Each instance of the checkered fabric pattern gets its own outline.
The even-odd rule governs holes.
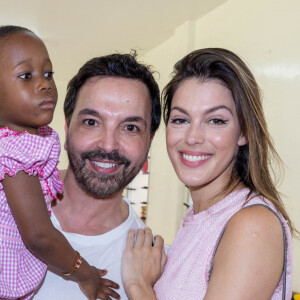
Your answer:
[[[60,152],[60,144],[58,136],[56,132],[48,126],[39,128],[38,135],[34,135],[24,132],[20,134],[7,128],[0,129],[0,299],[31,299],[33,292],[41,282],[45,274],[47,268],[45,264],[28,251],[22,241],[21,237],[7,203],[2,183],[5,174],[11,176],[15,176],[18,171],[22,170],[31,175],[39,176],[46,203],[49,210],[51,206],[51,200],[56,198],[56,194],[62,192],[63,184],[59,177],[59,172],[57,168],[58,159]]]

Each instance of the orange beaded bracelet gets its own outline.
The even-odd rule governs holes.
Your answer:
[[[79,269],[82,263],[82,259],[80,254],[77,250],[76,253],[78,254],[78,258],[76,260],[74,264],[71,272],[67,273],[63,273],[63,275],[68,276],[72,274],[77,270]]]

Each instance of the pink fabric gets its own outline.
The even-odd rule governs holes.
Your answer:
[[[207,289],[210,269],[213,253],[219,236],[223,228],[232,215],[243,208],[249,189],[243,189],[232,193],[225,198],[208,209],[198,214],[194,215],[192,206],[187,212],[182,221],[171,248],[168,253],[168,259],[162,276],[156,284],[155,289],[158,300],[164,300],[168,299],[173,300],[182,299],[191,300],[200,300],[204,298]],[[284,225],[287,238],[287,274],[286,299],[291,299],[292,293],[292,240],[289,228],[286,222],[280,214],[279,216]],[[276,212],[276,210],[270,202],[259,197],[256,197],[247,202],[246,206],[254,204],[267,204],[272,210]],[[283,277],[282,277],[271,299],[272,300],[282,300]]]
[[[0,129],[0,299],[31,299],[33,292],[41,282],[45,274],[47,266],[28,251],[22,241],[21,237],[7,203],[2,183],[5,173],[11,176],[15,176],[18,171],[22,170],[31,175],[35,175],[39,177],[47,206],[50,212],[51,204],[51,200],[56,197],[57,192],[62,192],[63,184],[59,177],[59,172],[57,168],[58,159],[60,152],[60,145],[57,133],[51,127],[46,126],[39,128],[38,135],[32,135],[26,132],[20,134],[14,131],[4,128]]]

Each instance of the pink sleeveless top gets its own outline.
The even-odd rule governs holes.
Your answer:
[[[34,135],[24,132],[20,134],[7,128],[0,128],[0,299],[31,299],[33,293],[44,277],[47,266],[35,256],[29,252],[23,242],[14,219],[8,205],[3,188],[2,181],[5,175],[15,176],[18,171],[21,170],[29,174],[38,176],[49,212],[51,207],[51,202],[56,196],[57,192],[61,193],[63,188],[63,184],[59,177],[59,172],[57,168],[58,160],[60,152],[60,144],[58,136],[56,132],[47,125],[38,129],[38,135]]]
[[[168,253],[168,259],[163,274],[154,287],[156,295],[158,300],[184,300],[200,300],[204,298],[208,285],[214,252],[223,229],[231,216],[243,208],[252,205],[258,204],[267,205],[271,210],[275,212],[282,222],[286,239],[286,271],[282,276],[280,281],[271,299],[274,300],[291,299],[292,293],[292,240],[290,230],[286,221],[281,215],[277,213],[275,208],[271,202],[260,197],[254,197],[244,206],[245,200],[249,190],[246,188],[232,193],[205,211],[198,214],[194,215],[192,206],[186,213],[182,221],[171,248]],[[284,282],[286,282],[286,297],[282,298]]]

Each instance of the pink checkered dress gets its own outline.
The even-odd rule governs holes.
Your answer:
[[[58,159],[60,152],[60,145],[58,136],[56,132],[48,126],[39,128],[38,135],[34,135],[24,132],[20,134],[7,128],[0,129],[0,299],[31,299],[33,292],[41,282],[45,274],[47,266],[28,251],[23,243],[16,224],[8,206],[2,184],[5,173],[13,177],[20,169],[31,175],[35,175],[39,177],[47,206],[50,212],[51,200],[56,197],[57,192],[62,192],[63,184],[59,177],[59,172],[57,168]]]

